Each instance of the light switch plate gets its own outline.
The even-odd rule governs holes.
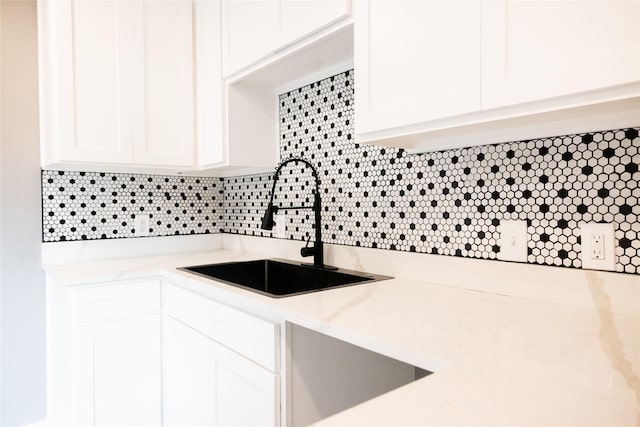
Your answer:
[[[614,271],[616,262],[615,249],[614,224],[610,223],[580,223],[581,237],[581,253],[582,269],[588,269]]]
[[[527,262],[527,242],[528,238],[527,231],[527,225],[526,221],[512,220],[502,220],[500,224],[500,251],[498,254],[498,259],[508,261]]]

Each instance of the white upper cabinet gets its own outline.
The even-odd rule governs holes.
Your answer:
[[[607,0],[549,0],[424,1],[367,0],[354,2],[355,42],[356,137],[358,141],[405,148],[415,151],[427,151],[637,125],[640,115],[640,2]]]
[[[191,1],[144,1],[142,5],[143,15],[139,21],[141,36],[133,39],[143,41],[138,71],[143,70],[139,77],[137,99],[143,101],[137,116],[140,126],[139,135],[135,140],[134,162],[153,165],[190,166],[194,164],[194,104],[193,63],[194,59],[192,35],[193,29],[193,6]]]
[[[309,35],[350,15],[350,0],[246,0],[242,1],[222,0],[223,56],[223,70],[225,76],[232,74]]]
[[[41,135],[43,166],[62,161],[76,162],[100,159],[103,163],[122,163],[131,161],[133,146],[133,108],[131,88],[134,80],[126,61],[118,61],[132,45],[123,34],[133,28],[123,28],[132,5],[106,1],[97,2],[60,1],[56,2],[39,2],[38,7],[39,31]]]
[[[223,49],[221,17],[222,13],[230,13],[229,6],[234,14],[252,2],[230,2],[224,12],[220,1],[196,1],[195,6],[195,18],[197,125],[198,168],[202,170],[215,170],[215,174],[239,174],[247,170],[255,171],[264,168],[271,170],[277,163],[277,152],[275,144],[271,147],[263,143],[266,132],[260,133],[257,123],[262,121],[251,114],[256,110],[261,111],[264,105],[245,98],[238,102],[246,102],[246,106],[241,106],[234,114],[230,114],[229,104],[238,105],[228,100],[236,94],[231,86],[225,86],[222,76],[222,53]],[[230,120],[231,115],[242,131],[251,135],[246,138],[239,138],[227,123],[226,131],[224,122]],[[245,37],[249,34],[256,36],[249,26],[232,37]],[[269,97],[269,103],[275,105],[273,97]],[[249,7],[246,12],[255,11]],[[245,25],[240,20],[237,25]],[[270,126],[268,130],[273,130],[274,126]]]
[[[214,167],[221,164],[225,161],[226,149],[223,128],[223,91],[221,57],[221,14],[219,1],[198,1],[194,3],[195,11],[195,26],[196,66],[197,130],[198,164],[200,168]]]
[[[186,167],[194,165],[194,148],[192,3],[188,1],[101,1],[61,0],[38,2],[40,63],[42,166],[66,164],[126,165]]]
[[[434,1],[420,2],[408,0],[371,0],[367,2],[354,2],[355,36],[356,134],[397,127],[478,110],[480,106],[480,66],[481,4],[477,1]]]
[[[225,75],[240,69],[265,56],[275,49],[278,45],[279,25],[279,5],[278,1],[260,0],[239,1],[229,0],[222,2],[222,21],[224,38],[223,51],[223,67]]]
[[[223,175],[236,175],[271,171],[278,165],[279,153],[278,93],[286,86],[292,89],[353,67],[353,26],[350,17],[351,2],[347,0],[221,0],[222,35],[222,73],[224,80],[224,148],[224,161],[217,166],[217,173]]]
[[[601,89],[640,81],[640,1],[569,1],[503,0],[484,2],[483,7],[483,67],[482,71],[483,79],[482,105],[484,109],[499,107]]]
[[[280,0],[280,11],[281,33],[279,43],[280,46],[284,46],[294,42],[339,20],[345,18],[350,15],[350,2],[347,0]]]

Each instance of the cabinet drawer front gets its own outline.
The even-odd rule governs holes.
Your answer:
[[[92,322],[129,317],[147,313],[160,312],[160,282],[156,280],[147,281],[107,283],[94,286],[83,286],[71,289],[77,322]]]
[[[279,325],[253,316],[219,303],[197,294],[173,285],[164,285],[163,290],[162,302],[164,312],[255,362],[274,372],[278,372],[278,355]]]

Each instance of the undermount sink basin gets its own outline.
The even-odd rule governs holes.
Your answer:
[[[262,259],[251,261],[233,262],[184,267],[179,269],[260,293],[272,297],[284,297],[334,288],[388,279],[392,277],[340,269],[319,268],[293,261],[278,259]]]

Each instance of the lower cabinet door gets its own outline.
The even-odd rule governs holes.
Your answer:
[[[84,323],[77,325],[75,345],[75,382],[76,425],[84,427],[157,427],[161,425],[161,360],[160,314],[148,314],[137,317],[93,323]]]
[[[279,426],[279,376],[221,345],[188,326],[169,316],[163,316],[163,403],[162,408],[163,426],[187,427],[220,426]]]

